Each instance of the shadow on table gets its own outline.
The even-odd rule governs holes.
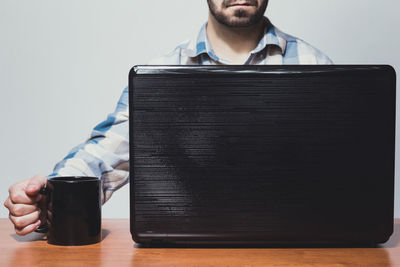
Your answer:
[[[106,229],[102,229],[102,240],[101,241],[105,240],[106,237],[110,234],[110,230]]]
[[[15,240],[19,242],[30,242],[41,241],[39,240],[45,241],[47,240],[46,235],[45,233],[38,233],[34,232],[24,236],[20,236],[14,233],[15,234],[11,234],[11,237]],[[110,234],[110,230],[106,229],[102,229],[102,241]]]
[[[24,236],[20,236],[14,233],[15,234],[11,234],[11,237],[17,241],[20,242],[32,242],[40,240],[46,240],[46,234],[44,233],[38,233],[34,232],[32,233]]]
[[[394,227],[394,231],[392,235],[388,241],[386,243],[379,245],[379,247],[388,248],[393,248],[399,246],[400,242],[400,222],[398,221],[399,222],[395,222]]]
[[[316,248],[374,248],[379,246],[372,244],[367,244],[363,243],[357,244],[173,244],[166,243],[162,244],[134,244],[134,247],[138,249],[161,249],[159,248],[171,249],[176,248],[183,249],[187,248],[188,249],[211,249],[215,248],[232,249],[255,249],[260,248],[283,249],[294,249],[301,248],[299,249]]]

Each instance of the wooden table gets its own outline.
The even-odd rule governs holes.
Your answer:
[[[272,266],[322,266],[326,267],[359,266],[365,267],[372,266],[382,267],[391,266],[400,266],[400,219],[395,219],[395,231],[390,240],[377,248],[144,248],[134,244],[130,236],[128,219],[103,219],[103,241],[97,244],[77,247],[64,247],[47,244],[42,235],[35,233],[22,237],[16,235],[10,222],[6,219],[0,219],[0,266],[90,266],[111,266],[115,267],[132,266]]]

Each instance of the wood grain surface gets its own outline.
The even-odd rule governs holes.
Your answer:
[[[309,248],[305,247],[289,248],[260,247],[254,248],[226,247],[193,247],[155,248],[141,247],[134,243],[131,238],[128,219],[104,219],[102,227],[103,231],[103,241],[97,244],[84,246],[68,247],[49,245],[41,234],[35,233],[22,237],[16,235],[10,222],[6,219],[0,219],[0,267],[13,266],[106,266],[120,267],[127,266],[270,266],[300,266],[325,267],[360,266],[364,267],[373,266],[379,267],[400,266],[400,219],[395,219],[395,231],[388,242],[376,248]]]

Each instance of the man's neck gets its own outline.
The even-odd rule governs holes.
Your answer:
[[[257,24],[249,27],[241,28],[231,28],[217,22],[213,16],[209,14],[209,17],[206,32],[212,48],[218,57],[228,61],[233,64],[243,64],[247,59],[251,51],[255,49],[264,33],[264,20],[260,20]]]

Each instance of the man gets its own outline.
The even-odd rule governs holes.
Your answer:
[[[268,4],[268,0],[208,0],[209,10],[209,16],[208,21],[193,40],[182,43],[173,52],[162,58],[155,60],[150,64],[182,64],[193,65],[216,64],[331,64],[331,60],[319,51],[303,41],[278,30],[268,19],[263,16]],[[57,164],[53,173],[48,177],[61,176],[92,176],[101,177],[103,184],[103,203],[109,199],[113,192],[128,182],[129,178],[128,90],[125,88],[114,113],[110,114],[106,120],[95,127],[89,140],[71,150],[70,154]],[[32,178],[15,184],[9,188],[9,196],[4,204],[10,211],[10,219],[14,225],[16,233],[20,235],[25,235],[32,232],[40,226],[40,208],[43,198],[39,193],[40,188],[44,186],[47,178],[43,175],[37,175]]]

